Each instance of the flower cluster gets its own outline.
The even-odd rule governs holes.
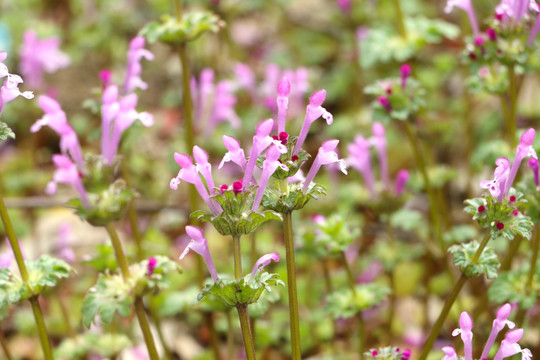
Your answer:
[[[0,78],[7,77],[3,85],[0,89],[0,116],[2,112],[5,104],[13,100],[19,96],[21,96],[28,99],[32,99],[34,97],[33,92],[29,91],[20,92],[19,88],[19,84],[23,83],[23,79],[18,75],[9,73],[8,67],[3,63],[6,59],[8,55],[7,52],[0,51]]]
[[[273,175],[279,179],[291,179],[298,171],[300,167],[307,157],[302,147],[312,123],[319,117],[324,117],[330,125],[333,119],[332,115],[322,107],[326,94],[326,90],[319,90],[312,95],[306,109],[306,114],[303,126],[298,138],[291,138],[285,131],[285,121],[289,94],[291,89],[288,79],[283,77],[277,87],[278,127],[279,131],[278,135],[272,136],[274,125],[274,119],[267,119],[258,125],[254,136],[252,146],[247,159],[237,139],[227,135],[223,136],[223,143],[228,151],[222,159],[219,169],[227,162],[232,162],[239,166],[243,172],[242,180],[234,183],[231,190],[227,184],[215,188],[208,156],[204,150],[197,146],[193,148],[194,162],[188,154],[175,153],[175,159],[181,169],[176,177],[171,180],[170,185],[171,189],[177,189],[181,180],[194,184],[201,197],[211,211],[215,218],[225,213],[231,214],[218,203],[227,198],[226,193],[233,191],[236,197],[242,197],[250,201],[249,208],[252,213],[256,213],[262,201],[270,179]],[[321,146],[310,170],[301,188],[303,193],[308,192],[313,179],[315,175],[322,165],[338,163],[342,171],[346,173],[345,162],[339,158],[335,150],[338,144],[338,140],[328,140]],[[255,197],[240,194],[246,192],[250,193],[256,190]],[[234,213],[244,217],[246,213]]]
[[[487,359],[492,349],[498,334],[507,326],[511,330],[507,332],[498,349],[493,359],[500,360],[521,353],[522,360],[529,360],[533,357],[530,349],[522,349],[518,342],[521,338],[523,334],[523,329],[514,329],[515,325],[513,322],[508,320],[511,312],[511,304],[506,304],[498,309],[496,318],[493,322],[492,330],[480,356],[479,359]],[[471,360],[478,357],[473,357],[472,353],[473,345],[472,347],[473,332],[472,334],[473,323],[472,319],[467,312],[462,312],[459,321],[460,327],[454,330],[452,334],[454,336],[460,335],[464,344],[465,360]],[[441,360],[458,360],[458,356],[454,348],[450,346],[446,346],[442,348],[445,355]]]
[[[77,190],[82,207],[87,210],[96,206],[97,216],[101,217],[103,209],[98,210],[99,207],[115,208],[113,216],[118,216],[122,209],[118,208],[127,201],[133,194],[130,190],[126,189],[124,184],[116,182],[107,191],[107,196],[89,196],[86,189],[85,184],[101,190],[107,187],[114,178],[107,179],[108,184],[94,184],[96,179],[103,180],[109,172],[104,168],[114,166],[122,133],[138,119],[146,126],[151,126],[153,122],[153,116],[145,112],[140,113],[135,110],[138,100],[137,94],[133,93],[137,89],[146,89],[147,85],[140,77],[142,69],[140,64],[141,58],[153,59],[153,55],[144,48],[145,40],[138,36],[131,41],[127,58],[127,69],[123,87],[123,92],[120,96],[118,86],[110,81],[110,73],[104,71],[101,76],[104,81],[104,90],[102,96],[101,114],[102,118],[102,158],[97,160],[88,156],[84,159],[77,135],[67,120],[66,115],[57,101],[49,96],[40,96],[39,104],[45,114],[31,126],[31,132],[38,132],[44,125],[52,128],[60,137],[60,149],[62,154],[53,155],[53,162],[56,168],[52,181],[47,185],[46,192],[52,194],[56,192],[58,183],[69,184]],[[108,195],[119,196],[116,201],[109,199]]]
[[[43,87],[44,79],[44,73],[53,73],[60,69],[70,66],[70,59],[68,55],[60,51],[60,39],[57,37],[51,37],[40,40],[37,35],[33,30],[27,30],[23,35],[23,44],[20,51],[21,60],[20,67],[21,72],[26,79],[29,86],[33,88],[39,88]]]
[[[384,126],[380,122],[375,122],[372,127],[373,136],[367,139],[360,135],[355,138],[354,142],[348,145],[349,156],[347,159],[347,164],[356,170],[362,175],[365,184],[372,198],[376,198],[377,194],[371,161],[370,147],[374,147],[378,156],[382,187],[385,192],[391,191],[392,186],[390,182],[388,167],[387,144]],[[402,169],[397,174],[393,187],[393,191],[396,196],[401,196],[409,179],[410,175],[408,170]]]

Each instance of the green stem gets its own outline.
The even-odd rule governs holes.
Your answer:
[[[425,343],[421,354],[417,360],[425,360],[430,352],[435,341],[440,331],[440,330],[461,290],[469,278],[462,274],[454,286],[444,305],[442,310],[436,322],[433,326],[429,336]],[[475,264],[480,257],[483,250],[489,241],[491,234],[489,230],[485,235],[479,247],[474,254],[471,260],[471,263]]]
[[[150,359],[153,360],[159,360],[160,358],[158,354],[150,328],[144,307],[143,301],[141,297],[137,296],[134,303],[135,312],[146,344]]]
[[[67,331],[68,335],[72,338],[76,338],[76,333],[71,323],[70,316],[69,312],[63,300],[62,300],[61,296],[58,296],[58,301],[63,320],[66,326]]]
[[[205,311],[204,316],[204,320],[210,334],[210,343],[212,350],[213,355],[215,360],[219,360],[221,359],[221,355],[219,345],[219,338],[214,323],[213,314]]]
[[[406,40],[407,38],[407,34],[403,13],[401,6],[400,0],[393,0],[394,2],[394,6],[398,23],[398,29],[401,37]]]
[[[330,272],[328,264],[328,260],[325,258],[323,259],[322,260],[322,265],[325,282],[327,291],[327,293],[331,293],[334,291],[332,281],[332,279],[330,275]]]
[[[151,360],[160,360],[157,351],[148,322],[144,308],[144,305],[141,298],[137,296],[134,303],[135,311],[145,342]],[[109,235],[118,265],[125,281],[127,281],[131,276],[126,256],[123,250],[122,245],[115,228],[112,223],[108,223],[105,227]]]
[[[509,138],[509,144],[513,150],[517,145],[516,140],[516,133],[517,97],[517,93],[516,78],[515,69],[514,65],[509,65],[508,67],[509,87],[508,91],[509,101],[509,114],[507,124],[507,131]]]
[[[54,360],[50,342],[40,306],[38,300],[38,296],[36,295],[29,298],[37,327],[40,340],[44,354],[45,360]]]
[[[29,278],[27,269],[19,245],[15,232],[2,196],[0,195],[0,215],[7,236],[16,260],[23,282],[28,283]],[[38,329],[39,336],[45,359],[48,360],[53,360],[50,342],[39,303],[36,296],[29,298],[32,308],[36,325]]]
[[[430,210],[431,224],[430,228],[433,235],[437,241],[442,252],[445,253],[445,245],[442,237],[441,226],[441,222],[439,217],[437,200],[430,182],[425,161],[416,137],[408,121],[409,120],[403,122],[406,133],[411,145],[416,162],[422,176],[428,197]]]
[[[230,360],[234,360],[235,358],[234,334],[232,318],[230,310],[225,313],[226,314],[227,326],[228,333],[227,334],[227,359]]]
[[[12,360],[13,358],[9,350],[3,331],[0,331],[0,346],[1,346],[6,358],[6,360]]]
[[[234,236],[233,237],[233,241],[234,263],[234,269],[235,279],[241,279],[242,277],[242,272],[241,251],[241,247],[240,236],[236,235]]]
[[[147,308],[150,319],[154,322],[155,326],[158,336],[158,338],[162,346],[166,360],[173,360],[174,358],[169,348],[166,343],[164,334],[162,330],[161,318],[160,318],[158,313],[151,306],[147,306],[149,307]]]
[[[291,342],[291,346],[292,360],[300,360],[301,358],[300,334],[298,308],[298,300],[296,278],[295,258],[292,225],[292,217],[291,213],[283,213],[283,220],[286,254],[287,278],[287,282],[289,302],[290,320]]]
[[[249,360],[256,360],[255,351],[253,340],[251,336],[251,332],[248,313],[247,306],[238,306],[237,309],[240,321],[242,334],[245,346],[247,358]]]
[[[535,232],[532,238],[531,243],[531,256],[530,267],[528,272],[527,279],[525,287],[525,293],[530,294],[533,292],[532,287],[535,276],[538,257],[540,237],[540,232],[537,226]],[[521,328],[525,319],[526,309],[520,307],[515,319],[516,327]]]
[[[357,314],[358,322],[358,352],[361,360],[364,358],[364,353],[365,345],[364,347],[365,337],[365,326],[361,311]],[[348,281],[348,285],[351,291],[354,298],[356,299],[357,295],[355,278],[354,277],[351,269],[346,259],[344,251],[341,254],[341,261],[346,271]]]
[[[248,237],[251,243],[250,256],[252,265],[253,264],[255,264],[258,259],[258,255],[256,243],[255,234],[253,233],[249,235],[248,236]],[[250,318],[250,328],[252,332],[252,337],[255,342],[256,340],[256,319],[257,318],[254,317]]]

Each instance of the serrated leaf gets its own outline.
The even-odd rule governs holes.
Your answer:
[[[13,129],[9,128],[7,124],[1,121],[0,122],[0,141],[4,141],[8,139],[9,138],[15,139],[15,133],[11,130]]]
[[[498,304],[509,302],[517,302],[520,308],[529,309],[533,307],[540,296],[540,283],[537,281],[532,281],[530,289],[527,289],[527,281],[529,270],[529,266],[528,264],[518,269],[502,273],[499,276],[491,285],[488,291],[488,296],[490,300]],[[540,279],[540,262],[537,262],[535,272],[535,278]]]
[[[273,188],[267,187],[265,190],[262,201],[262,206],[267,209],[280,213],[289,213],[295,210],[301,209],[306,205],[309,200],[313,199],[317,200],[322,195],[326,195],[326,189],[321,185],[313,183],[304,194],[302,190],[303,184],[298,184],[294,183],[292,184],[288,184],[288,189],[287,193],[283,193],[277,188]]]
[[[497,277],[497,271],[500,264],[496,254],[493,249],[486,247],[483,250],[478,260],[474,263],[471,261],[480,245],[476,240],[469,243],[451,246],[448,250],[454,257],[453,263],[460,268],[461,272],[468,277],[474,277],[485,274],[488,279],[493,279]]]

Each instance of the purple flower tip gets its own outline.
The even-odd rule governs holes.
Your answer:
[[[377,137],[384,137],[385,135],[385,129],[382,123],[378,122],[374,122],[372,126],[372,133]]]
[[[130,48],[133,49],[140,49],[144,48],[145,44],[145,38],[141,36],[137,36],[133,38],[130,43]]]
[[[488,37],[491,41],[496,41],[497,39],[497,35],[496,31],[492,28],[488,28],[486,31],[486,33]]]
[[[175,160],[179,166],[183,168],[187,168],[193,165],[193,163],[191,157],[185,154],[175,152],[174,157]]]
[[[280,97],[285,97],[289,96],[290,92],[290,83],[286,76],[282,77],[278,84],[277,88],[277,92]]]
[[[533,143],[535,138],[535,130],[532,128],[529,129],[523,133],[520,139],[520,145],[525,146],[532,146]]]
[[[310,106],[314,107],[318,107],[322,105],[326,97],[326,90],[322,89],[317,91],[310,96],[310,100],[309,102]]]
[[[188,225],[185,228],[186,232],[190,238],[191,238],[197,241],[198,240],[200,240],[204,238],[202,231],[198,228],[194,226]]]
[[[485,43],[485,39],[481,36],[477,36],[474,40],[475,47],[476,46],[480,46]]]
[[[275,252],[272,253],[264,255],[258,259],[254,266],[252,270],[251,277],[252,278],[254,278],[258,270],[262,269],[263,268],[271,263],[271,261],[277,262],[281,259],[280,258],[279,254]]]
[[[463,331],[471,331],[473,326],[473,322],[471,317],[470,316],[467,312],[462,312],[459,320],[460,326]]]
[[[104,87],[108,86],[110,84],[112,75],[110,70],[102,70],[101,72],[100,70],[99,76],[100,80],[101,80]]]
[[[534,171],[538,171],[539,169],[539,160],[532,157],[528,159],[528,164],[530,168]]]
[[[152,276],[155,269],[157,265],[157,261],[156,258],[152,257],[151,256],[148,260],[148,275],[151,276]]]
[[[43,110],[44,112],[49,114],[54,113],[61,111],[62,111],[60,104],[54,99],[48,96],[44,95],[39,97],[38,101],[40,106]]]
[[[403,77],[407,77],[411,75],[411,69],[410,65],[406,64],[403,64],[401,67],[401,76]]]
[[[225,191],[229,190],[228,189],[228,185],[224,184],[220,186],[219,190],[222,195],[224,192]]]
[[[332,151],[336,149],[339,143],[339,140],[335,139],[329,139],[324,142],[321,147],[326,151]]]

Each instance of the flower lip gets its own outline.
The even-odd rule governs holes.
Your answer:
[[[185,228],[186,232],[190,238],[191,238],[196,241],[199,241],[204,238],[201,230],[195,226],[187,225]]]

